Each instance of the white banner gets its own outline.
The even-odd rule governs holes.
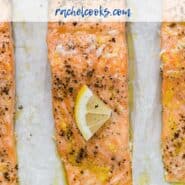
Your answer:
[[[185,0],[145,0],[127,0],[126,2],[123,0],[98,0],[94,1],[90,0],[10,0],[0,0],[0,21],[24,22],[36,22],[59,21],[64,22],[71,21],[94,22],[100,21],[111,22],[123,21],[132,22],[155,22],[168,21],[172,22],[176,21],[185,22]]]

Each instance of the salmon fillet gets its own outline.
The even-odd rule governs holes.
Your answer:
[[[15,108],[14,110],[15,104],[15,93],[14,70],[14,57],[13,48],[12,31],[10,23],[0,23],[0,185],[17,185],[17,171],[16,148],[14,132],[14,118]]]
[[[163,80],[162,85],[162,94],[163,116],[162,142],[163,161],[166,173],[166,180],[169,182],[185,182],[185,23],[163,23],[161,31],[161,45],[162,51],[161,55],[162,61],[162,76]]]
[[[128,73],[127,50],[125,35],[125,26],[121,23],[60,23],[49,23],[48,28],[48,42],[49,58],[52,75],[52,85],[53,109],[56,131],[56,142],[58,151],[64,164],[68,183],[70,185],[132,185],[131,168],[131,154],[129,144],[129,117],[128,94]],[[87,85],[93,92],[113,110],[112,116],[98,132],[89,140],[85,141],[77,127],[74,116],[74,110],[75,100],[79,90],[83,85]]]

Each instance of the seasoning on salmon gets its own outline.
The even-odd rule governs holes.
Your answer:
[[[163,116],[162,144],[163,161],[166,173],[166,180],[169,182],[185,182],[185,23],[163,23],[161,31],[161,44],[162,50],[161,54],[162,62],[162,76],[163,80],[162,85],[162,94]]]
[[[14,61],[13,44],[11,24],[9,23],[0,23],[0,185],[17,185],[17,173],[18,167],[16,157],[16,146],[14,133],[14,129],[15,97],[15,92],[14,69]]]
[[[121,23],[60,23],[49,23],[48,38],[49,60],[51,65],[52,77],[53,110],[56,129],[56,140],[58,151],[64,164],[69,185],[132,185],[131,168],[131,154],[129,144],[129,117],[128,94],[128,76],[127,47],[125,37],[125,26]],[[76,97],[79,91],[83,85],[88,86],[93,92],[97,96],[109,107],[113,110],[111,117],[93,136],[90,140],[86,141],[81,134],[75,121],[74,114],[74,109]]]

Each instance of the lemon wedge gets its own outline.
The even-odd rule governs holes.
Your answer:
[[[78,127],[85,140],[89,140],[104,124],[111,116],[112,110],[101,100],[95,95],[93,93],[86,85],[83,85],[79,91],[77,95],[77,96],[75,104],[75,119]]]

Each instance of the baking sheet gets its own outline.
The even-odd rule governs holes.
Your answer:
[[[47,50],[46,41],[47,23],[14,23],[14,33],[16,52],[16,66],[17,100],[16,128],[18,151],[20,185],[62,185],[63,177],[59,159],[58,158],[53,138],[54,132],[54,126],[51,107],[50,76],[49,66],[47,60]],[[134,185],[167,185],[164,180],[164,173],[161,160],[160,145],[161,119],[160,92],[160,64],[159,55],[160,51],[159,36],[159,23],[132,23],[131,27],[135,51],[135,59],[134,65],[135,71],[133,84],[134,88],[134,104],[132,116],[133,132],[133,175]]]

